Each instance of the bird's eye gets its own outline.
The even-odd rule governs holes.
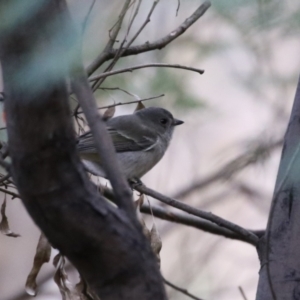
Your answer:
[[[164,125],[167,124],[168,120],[164,118],[162,118],[161,120],[160,118],[160,123]]]

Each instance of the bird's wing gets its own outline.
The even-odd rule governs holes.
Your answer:
[[[112,139],[116,152],[140,151],[148,151],[152,149],[156,144],[159,138],[151,136],[145,136],[135,137],[129,136],[123,131],[119,129],[118,130],[112,127],[107,127],[109,133]],[[97,152],[94,141],[93,137],[90,131],[79,137],[77,147],[78,151],[82,153],[93,153]]]

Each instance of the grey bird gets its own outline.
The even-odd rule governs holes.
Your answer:
[[[165,153],[169,145],[175,127],[185,122],[174,118],[172,114],[165,109],[157,107],[149,107],[137,111],[132,114],[120,116],[109,119],[106,123],[108,131],[111,137],[116,151],[117,159],[123,173],[128,180],[138,180],[158,163]],[[81,158],[85,166],[89,172],[97,176],[106,177],[105,172],[102,167],[100,158],[97,152],[91,131],[89,131],[79,137],[77,147]]]

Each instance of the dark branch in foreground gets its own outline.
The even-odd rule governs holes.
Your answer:
[[[114,192],[120,205],[116,207],[107,202],[89,179],[78,156],[74,126],[69,105],[69,95],[66,82],[69,78],[70,63],[73,59],[65,59],[70,52],[70,41],[65,37],[73,36],[73,25],[69,23],[70,17],[66,9],[66,3],[62,0],[39,0],[36,8],[32,10],[32,1],[25,1],[22,7],[28,13],[28,18],[22,18],[14,23],[8,23],[14,26],[1,29],[0,57],[6,97],[5,104],[12,177],[23,203],[31,217],[45,235],[53,247],[57,248],[75,266],[93,294],[104,300],[139,300],[166,299],[163,282],[155,257],[138,221],[134,219],[129,200],[131,193],[126,190],[113,171],[109,172],[114,188],[122,188]],[[79,100],[83,96],[90,97],[87,80],[79,76],[74,84]],[[20,0],[10,0],[7,7],[7,1],[0,1],[0,10],[5,16],[17,9]],[[104,161],[112,162],[114,158],[109,152],[109,142],[106,138],[105,132],[101,132],[100,142],[106,145],[106,149],[99,149]],[[94,122],[98,115],[91,117],[85,106],[91,105],[90,98],[81,104],[89,120]],[[48,63],[43,68],[34,68],[42,61],[51,61],[51,71]],[[59,31],[52,30],[59,27]]]
[[[184,211],[188,213],[210,221],[220,226],[230,230],[242,236],[246,240],[250,243],[256,245],[260,239],[256,235],[241,227],[211,213],[202,211],[196,208],[190,206],[184,203],[163,195],[149,188],[144,185],[137,185],[133,188],[141,193],[142,193],[152,197],[164,203]]]
[[[135,217],[135,213],[132,198],[132,193],[125,178],[122,174],[118,165],[113,145],[106,128],[105,123],[99,114],[95,99],[87,80],[83,68],[78,67],[77,70],[82,70],[77,74],[76,74],[72,81],[72,87],[75,94],[84,113],[94,138],[96,148],[100,156],[106,158],[103,161],[103,166],[115,192],[117,205],[122,208],[126,209],[127,213]]]
[[[147,41],[144,45],[132,46],[127,49],[122,53],[121,57],[139,54],[145,52],[158,49],[162,49],[183,33],[201,17],[207,10],[211,5],[210,1],[205,1],[198,9],[177,28],[166,36],[162,38],[151,43]],[[89,76],[92,74],[106,61],[114,58],[119,51],[119,49],[112,49],[105,51],[103,51],[87,69],[87,72]]]
[[[239,234],[232,232],[232,231],[217,225],[211,222],[203,220],[201,218],[182,213],[177,212],[168,210],[162,207],[151,205],[150,209],[149,205],[144,204],[141,208],[141,212],[151,215],[153,213],[154,216],[158,218],[176,223],[182,224],[196,228],[212,234],[213,234],[240,241],[246,242],[256,246],[256,244],[250,241]],[[264,230],[256,231],[248,230],[259,237],[263,235]]]

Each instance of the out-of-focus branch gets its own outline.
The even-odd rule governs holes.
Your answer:
[[[98,109],[107,109],[113,107],[119,106],[132,104],[141,102],[145,101],[152,100],[165,96],[166,95],[162,94],[157,96],[146,98],[141,99],[127,102],[120,102],[110,105],[98,107]],[[74,114],[78,115],[83,113],[82,111],[78,111],[74,113]],[[120,88],[115,88],[118,89]],[[107,89],[109,89],[108,87]]]
[[[75,37],[65,0],[42,0],[37,2],[25,1],[22,7],[26,17],[8,23],[6,28],[1,28],[0,56],[6,97],[5,103],[12,177],[27,211],[52,245],[71,261],[87,284],[92,293],[104,300],[131,299],[166,299],[162,278],[155,257],[138,221],[133,218],[134,211],[124,199],[130,198],[131,194],[126,185],[122,185],[113,171],[109,171],[114,187],[122,189],[114,192],[116,196],[122,197],[120,201],[124,209],[111,205],[98,192],[94,184],[89,180],[76,150],[76,139],[69,104],[69,94],[66,83],[72,66],[65,56],[70,50],[70,40],[66,41],[69,36]],[[90,91],[87,80],[80,73],[73,85],[79,99],[86,96],[87,100],[81,102],[83,110],[92,123],[91,128],[97,124],[98,113],[91,101]],[[105,145],[99,150],[104,159],[113,164],[114,158],[107,153],[110,148],[106,133],[101,132],[102,127],[100,122],[101,141]],[[19,0],[0,1],[0,10],[6,15],[18,9]],[[51,65],[45,64],[44,68],[34,68],[42,61],[51,61]],[[95,110],[95,114],[89,110],[90,106]],[[33,3],[37,6],[32,9]]]
[[[119,207],[124,209],[135,219],[135,213],[132,200],[132,193],[124,176],[123,175],[117,162],[113,145],[108,133],[104,122],[100,116],[97,105],[87,79],[82,68],[77,68],[77,73],[72,81],[72,87],[75,94],[84,113],[94,138],[96,148],[100,156],[105,158],[103,161],[103,166],[111,183],[116,196],[116,202]]]
[[[194,182],[190,185],[184,188],[180,191],[175,194],[173,198],[184,198],[188,196],[192,193],[196,191],[207,187],[213,183],[220,180],[229,178],[239,171],[250,165],[262,160],[269,152],[282,146],[283,140],[279,139],[266,144],[262,144],[257,147],[253,150],[245,153],[234,159],[221,168],[205,178]]]
[[[144,44],[136,46],[132,46],[127,49],[122,53],[121,57],[139,54],[141,53],[163,48],[182,34],[202,16],[205,15],[204,14],[211,5],[210,1],[205,1],[198,9],[177,28],[166,36],[151,43],[147,42]],[[114,58],[118,51],[118,49],[112,49],[108,51],[103,51],[91,64],[87,69],[88,76],[96,71],[104,62],[113,58]]]
[[[194,294],[189,293],[189,291],[187,289],[181,288],[165,279],[164,278],[164,283],[174,289],[180,292],[190,298],[196,300],[204,300],[200,298],[193,295]]]
[[[204,70],[196,68],[184,66],[176,64],[172,64],[154,63],[149,63],[151,64],[146,64],[134,66],[126,68],[113,71],[106,72],[98,75],[96,75],[90,78],[89,81],[96,81],[96,80],[110,76],[127,72],[131,72],[135,70],[140,69],[151,67],[159,67],[174,68],[192,71],[201,74],[205,73],[204,72]]]
[[[164,203],[179,209],[188,213],[194,215],[212,222],[220,226],[230,230],[244,237],[244,239],[253,244],[257,244],[258,240],[259,240],[257,236],[251,232],[241,227],[222,218],[211,213],[202,211],[196,208],[190,206],[184,203],[163,195],[149,188],[144,185],[134,185],[134,189],[138,191],[154,198]]]
[[[245,239],[242,235],[232,232],[232,231],[208,221],[206,221],[198,217],[192,216],[190,215],[168,210],[162,207],[157,206],[153,205],[150,206],[145,204],[140,208],[141,212],[151,215],[153,213],[154,216],[158,218],[176,223],[182,224],[196,228],[204,231],[209,233],[221,236],[228,238],[245,242],[249,243],[255,246],[258,244],[254,243],[248,239]],[[248,230],[259,237],[263,234],[264,231],[256,231]]]

